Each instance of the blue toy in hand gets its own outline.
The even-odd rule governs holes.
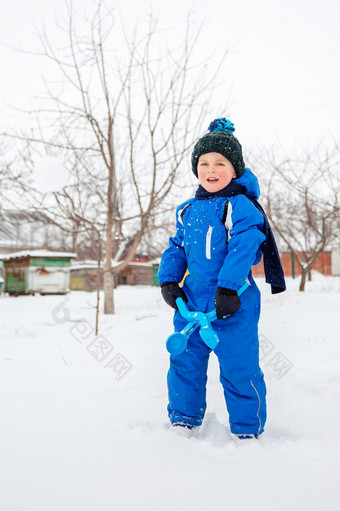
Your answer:
[[[196,328],[200,327],[200,335],[205,344],[211,349],[214,350],[219,342],[218,336],[211,326],[212,322],[218,319],[215,309],[207,313],[196,311],[189,311],[186,304],[182,298],[177,298],[176,301],[177,306],[180,313],[183,318],[188,320],[188,322],[184,329],[180,332],[176,332],[172,334],[167,338],[166,345],[168,352],[173,355],[177,355],[181,353],[186,349],[188,340],[191,334]],[[245,283],[236,294],[239,296],[247,289],[249,283]]]

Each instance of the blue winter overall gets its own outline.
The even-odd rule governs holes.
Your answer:
[[[177,233],[169,241],[169,247],[163,254],[158,274],[160,283],[181,281],[187,269],[189,271],[183,285],[188,301],[188,309],[206,312],[213,309],[217,286],[237,290],[247,281],[250,285],[240,297],[241,308],[229,317],[215,321],[213,325],[220,341],[215,351],[219,361],[221,381],[228,411],[231,432],[238,434],[262,434],[266,418],[266,389],[263,374],[259,366],[258,324],[260,313],[260,293],[252,277],[251,266],[258,263],[262,256],[260,247],[265,238],[262,229],[264,221],[262,215],[244,194],[227,198],[220,197],[204,200],[191,199],[177,208]],[[208,361],[211,350],[204,344],[196,329],[189,338],[187,349],[179,355],[171,355],[168,376],[168,386],[169,398],[168,411],[171,424],[200,426],[206,410],[206,389]],[[248,194],[256,198],[260,195],[257,179],[247,168],[245,173],[236,180],[246,187]],[[174,316],[175,331],[181,331],[186,324],[177,310]]]

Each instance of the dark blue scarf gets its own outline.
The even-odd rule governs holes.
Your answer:
[[[266,238],[261,247],[263,253],[265,277],[266,282],[270,284],[272,294],[280,293],[286,290],[283,268],[282,267],[278,250],[272,230],[266,215],[262,207],[255,198],[247,194],[246,188],[240,184],[232,180],[228,186],[217,192],[213,193],[206,191],[200,184],[194,197],[199,200],[205,200],[217,197],[229,197],[241,194],[245,195],[263,215],[264,221],[263,233],[265,234]]]

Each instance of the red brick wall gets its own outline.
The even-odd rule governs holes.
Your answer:
[[[331,275],[331,252],[323,252],[316,262],[313,266],[312,269],[317,271],[325,275]],[[281,261],[285,275],[286,277],[292,276],[291,252],[286,252],[280,254]],[[252,270],[254,277],[264,277],[263,258],[258,265],[252,267]],[[297,276],[301,274],[300,267],[295,259],[295,275]]]

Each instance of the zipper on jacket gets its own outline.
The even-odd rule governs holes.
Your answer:
[[[206,257],[207,259],[211,259],[211,238],[212,234],[213,226],[209,226],[206,236]]]

